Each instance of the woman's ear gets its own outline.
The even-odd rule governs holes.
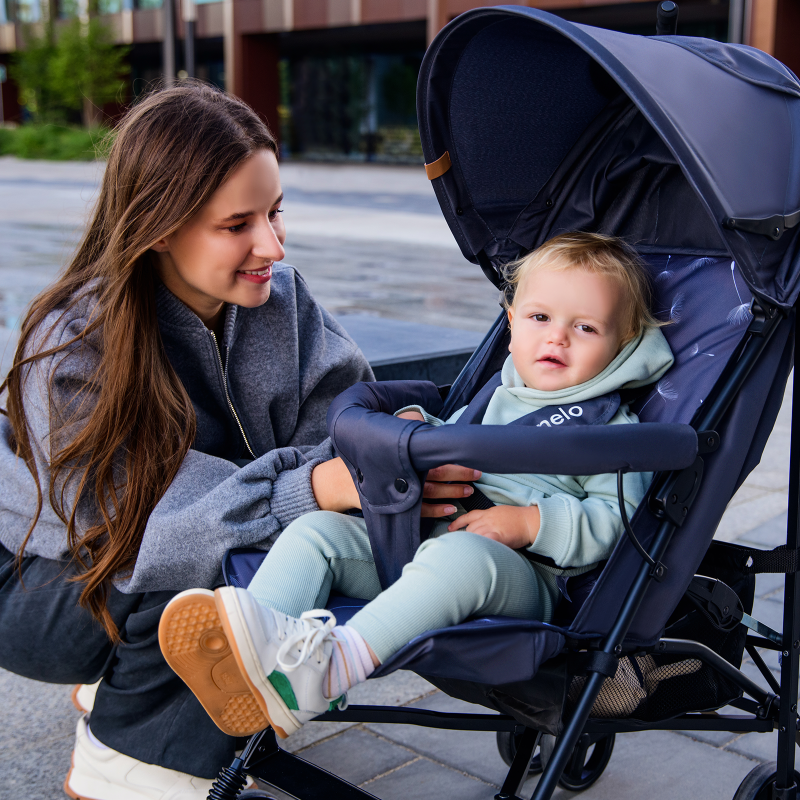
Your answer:
[[[153,250],[160,253],[167,252],[169,251],[169,245],[167,240],[168,239],[164,238],[157,241],[151,248]]]

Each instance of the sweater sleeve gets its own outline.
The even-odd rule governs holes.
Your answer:
[[[133,573],[115,580],[116,587],[126,593],[160,590],[179,590],[195,587],[212,587],[222,582],[221,566],[224,553],[232,547],[258,547],[269,548],[283,528],[299,516],[318,509],[311,487],[311,471],[315,465],[333,456],[331,443],[327,440],[316,448],[303,454],[297,448],[284,448],[273,450],[240,469],[230,462],[194,451],[188,453],[175,479],[149,517]]]
[[[577,479],[583,491],[583,496],[577,497],[565,492],[560,492],[536,501],[540,511],[540,527],[535,541],[527,548],[530,552],[549,557],[559,566],[565,568],[585,567],[608,558],[624,530],[618,504],[616,474],[601,474],[581,477]],[[652,473],[629,473],[623,476],[623,494],[627,515],[631,517],[641,501],[652,478]],[[637,418],[625,408],[620,410],[608,424],[628,424],[638,422]]]

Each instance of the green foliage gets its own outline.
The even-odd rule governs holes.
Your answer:
[[[20,158],[58,160],[92,160],[105,157],[114,133],[105,128],[90,129],[50,124],[35,124],[31,123],[15,128],[0,128],[0,155],[12,155]]]
[[[124,94],[125,82],[129,69],[125,61],[129,49],[114,46],[111,30],[99,17],[91,17],[85,22],[77,18],[71,19],[61,31],[57,41],[49,75],[50,85],[65,109],[84,112],[84,125],[90,125],[96,120],[91,115],[91,107],[98,109],[107,103],[121,98]]]
[[[45,23],[40,26],[30,24],[22,26],[22,40],[25,48],[15,53],[10,68],[10,75],[19,88],[21,102],[37,120],[51,120],[59,116],[57,98],[53,93],[51,78],[51,66],[55,51],[53,28],[51,23]]]
[[[62,123],[81,113],[85,127],[95,127],[99,122],[99,110],[106,102],[111,102],[124,96],[125,80],[129,72],[126,59],[129,48],[119,47],[114,44],[111,30],[101,17],[93,16],[82,19],[75,16],[57,30],[51,22],[27,26],[23,33],[24,48],[15,54],[11,73],[20,88],[22,101],[37,123]]]

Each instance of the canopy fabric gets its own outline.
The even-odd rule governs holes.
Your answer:
[[[690,37],[642,37],[576,24],[536,9],[506,6],[467,12],[445,26],[426,53],[418,82],[418,107],[423,151],[429,164],[449,152],[452,168],[432,182],[445,216],[466,258],[487,268],[487,259],[494,267],[558,229],[557,218],[570,218],[564,197],[571,180],[570,165],[580,161],[585,192],[588,168],[605,179],[610,160],[615,164],[631,153],[626,125],[636,130],[637,148],[647,138],[626,107],[658,135],[640,155],[643,164],[678,167],[695,197],[654,212],[675,215],[675,227],[704,225],[717,251],[733,256],[753,293],[781,306],[793,306],[800,289],[800,225],[787,229],[778,239],[729,227],[731,220],[784,219],[800,211],[800,83],[790,70],[764,53],[751,48]],[[597,149],[596,164],[590,160],[599,140],[614,144]],[[553,206],[554,182],[558,182],[559,207]],[[676,247],[691,248],[692,242],[675,242]],[[576,195],[572,202],[579,206],[585,199]]]

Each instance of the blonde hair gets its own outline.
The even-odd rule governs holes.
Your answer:
[[[537,270],[546,269],[557,271],[580,269],[609,278],[617,283],[622,293],[622,344],[626,344],[647,327],[660,327],[663,323],[655,319],[650,310],[650,305],[652,293],[648,274],[644,263],[632,248],[619,238],[596,233],[580,232],[571,232],[556,236],[529,254],[504,266],[503,271],[508,287],[503,299],[503,305],[507,310],[513,307],[520,285]]]

